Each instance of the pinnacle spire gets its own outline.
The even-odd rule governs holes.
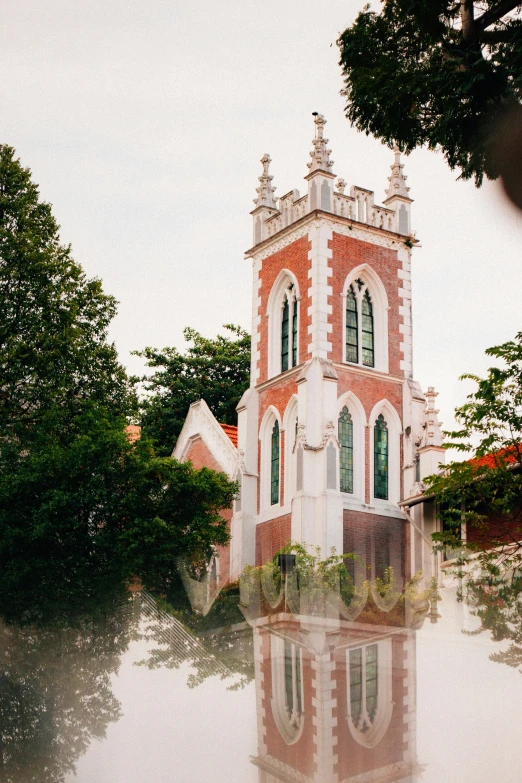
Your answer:
[[[260,184],[256,191],[258,195],[254,200],[255,207],[259,207],[263,206],[276,209],[274,194],[276,187],[272,187],[271,182],[274,176],[269,174],[269,166],[271,162],[270,157],[266,152],[261,159],[261,162],[263,166],[263,172],[259,179]]]
[[[330,160],[331,150],[325,148],[329,140],[323,137],[326,120],[322,114],[314,113],[315,118],[314,120],[316,127],[316,135],[312,143],[314,148],[310,155],[312,161],[307,164],[311,174],[318,169],[330,173],[334,162]]]
[[[391,167],[391,176],[388,177],[389,185],[387,190],[386,197],[390,198],[394,196],[402,196],[409,199],[408,193],[410,189],[406,184],[407,177],[403,173],[404,164],[401,163],[400,158],[400,150],[397,144],[395,144],[393,149],[394,155],[394,162]]]

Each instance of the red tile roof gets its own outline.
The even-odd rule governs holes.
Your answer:
[[[237,426],[225,424],[220,423],[220,426],[231,441],[233,445],[237,448],[238,438],[237,434],[238,430]]]
[[[516,452],[511,448],[508,447],[491,454],[487,454],[478,458],[469,459],[470,464],[476,467],[483,467],[494,468],[503,463],[506,464],[513,464],[519,462],[519,454],[517,450]]]

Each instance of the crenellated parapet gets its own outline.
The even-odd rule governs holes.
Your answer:
[[[385,199],[382,206],[375,204],[374,191],[355,185],[350,187],[349,194],[345,194],[346,182],[342,177],[335,182],[336,176],[332,171],[333,165],[324,132],[326,121],[322,115],[314,113],[316,130],[315,137],[312,141],[311,161],[307,164],[309,171],[305,178],[307,182],[307,193],[301,196],[295,188],[276,200],[274,196],[275,187],[271,184],[273,178],[267,169],[272,159],[266,154],[262,157],[263,173],[259,178],[260,184],[252,213],[254,226],[254,246],[271,238],[284,229],[302,219],[307,215],[319,211],[337,216],[346,220],[411,238],[411,216],[410,211],[412,200],[409,196],[409,188],[405,183],[407,178],[404,174],[398,147],[394,147],[394,158]]]

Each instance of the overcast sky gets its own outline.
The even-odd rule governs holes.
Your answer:
[[[183,345],[182,329],[188,325],[212,337],[226,321],[250,328],[251,268],[243,253],[251,244],[251,211],[262,153],[270,152],[277,196],[303,186],[313,131],[312,110],[325,114],[335,173],[348,181],[374,190],[377,204],[382,202],[393,154],[378,142],[355,131],[344,117],[336,39],[363,6],[363,0],[298,0],[235,0],[189,3],[178,0],[88,0],[21,0],[4,4],[0,32],[2,130],[0,141],[15,147],[24,165],[30,167],[45,199],[51,202],[63,236],[89,275],[102,277],[105,289],[119,299],[119,313],[110,331],[124,363],[134,372],[144,365],[129,352],[147,346]],[[456,380],[463,371],[483,372],[488,365],[483,349],[513,337],[521,327],[520,308],[522,220],[503,200],[495,184],[476,190],[472,183],[459,182],[437,153],[418,151],[405,160],[413,204],[412,222],[423,247],[413,252],[414,372],[423,387],[437,387],[442,420],[449,425],[454,406],[463,402],[466,386]]]

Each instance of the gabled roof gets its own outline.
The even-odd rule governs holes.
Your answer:
[[[237,426],[220,423],[220,426],[228,437],[234,446],[237,448],[238,440],[238,430]]]
[[[185,461],[191,445],[196,438],[201,438],[220,467],[231,479],[235,475],[238,464],[237,437],[237,428],[230,425],[220,425],[203,399],[190,405],[186,419],[173,451],[172,456],[180,461]]]

